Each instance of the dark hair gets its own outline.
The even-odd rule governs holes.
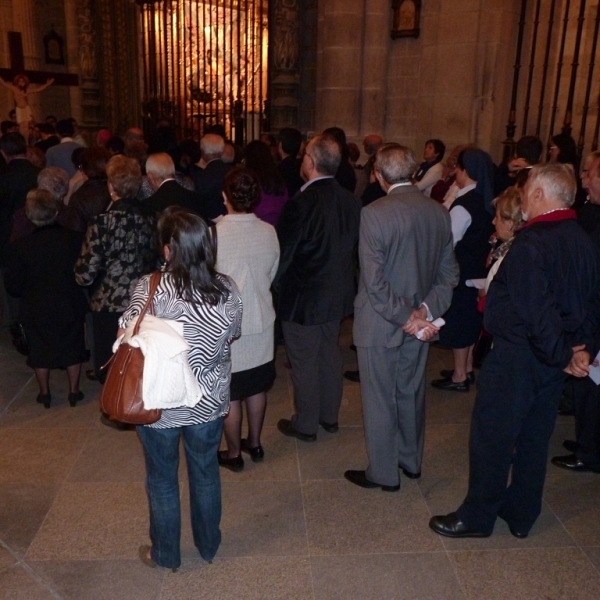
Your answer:
[[[179,144],[180,152],[183,155],[187,155],[190,159],[193,164],[197,163],[201,157],[200,145],[196,140],[186,139]]]
[[[212,237],[208,225],[200,216],[177,207],[169,207],[163,213],[158,222],[158,233],[161,247],[168,246],[170,251],[170,257],[166,267],[173,279],[178,297],[188,302],[195,302],[198,294],[205,303],[214,306],[226,298],[229,292],[228,286],[215,270],[216,254],[216,242]]]
[[[248,168],[238,167],[229,171],[224,182],[224,192],[233,209],[237,212],[252,213],[261,200],[261,188],[259,180],[255,172]]]
[[[360,157],[360,150],[357,144],[353,143],[349,143],[348,145],[349,157],[352,162],[356,162]]]
[[[105,147],[114,154],[121,154],[124,152],[125,146],[123,139],[118,136],[112,136],[106,141]]]
[[[0,123],[0,132],[2,136],[6,135],[8,131],[16,126],[15,121],[5,120]]]
[[[217,123],[212,125],[205,129],[204,134],[204,135],[209,134],[215,134],[221,136],[225,141],[226,137],[226,131],[224,125],[220,124],[221,123]]]
[[[528,164],[532,166],[540,162],[543,149],[543,145],[540,139],[535,136],[524,136],[519,139],[516,145],[515,152],[516,157],[525,159]]]
[[[53,125],[49,123],[40,123],[36,125],[36,126],[40,132],[41,133],[48,135],[53,135],[56,133],[55,129]]]
[[[278,170],[271,153],[270,147],[263,142],[255,140],[247,145],[245,149],[245,166],[254,171],[258,177],[262,190],[268,194],[282,195],[285,191],[286,187],[285,181]]]
[[[260,141],[261,141],[266,144],[270,147],[275,147],[277,146],[277,142],[274,135],[264,132],[260,134]]]
[[[9,133],[0,137],[0,148],[7,156],[12,157],[25,154],[27,150],[27,145],[24,136],[16,132]]]
[[[568,134],[563,133],[552,136],[552,141],[559,149],[559,154],[557,158],[557,162],[565,164],[572,164],[576,172],[578,172],[579,162],[576,143],[574,139]]]
[[[302,135],[300,131],[294,128],[289,127],[281,129],[278,135],[278,139],[281,144],[283,151],[287,154],[296,157],[300,150],[302,142]]]
[[[61,137],[70,137],[74,135],[74,129],[73,125],[69,119],[62,119],[56,123],[56,130]]]
[[[446,150],[446,146],[442,140],[433,138],[435,139],[430,139],[425,142],[425,145],[429,144],[433,145],[436,155],[436,161],[440,162],[443,158]]]
[[[83,155],[86,148],[82,147],[77,147],[79,148],[74,149],[71,155],[71,161],[74,166],[78,169],[82,166]]]
[[[98,146],[85,149],[84,150],[82,158],[82,169],[88,179],[97,180],[104,180],[107,178],[106,171],[106,165],[111,156],[108,150],[102,146]]]
[[[327,128],[323,132],[323,136],[329,136],[336,140],[340,147],[341,152],[342,156],[342,160],[347,160],[349,155],[346,136],[345,131],[342,129],[336,126]]]

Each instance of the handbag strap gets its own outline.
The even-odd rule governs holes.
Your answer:
[[[141,322],[146,312],[150,309],[150,313],[154,315],[153,302],[153,298],[161,279],[161,271],[157,271],[151,274],[149,285],[149,290],[148,297],[139,315],[135,326],[132,335],[136,335],[138,334]]]

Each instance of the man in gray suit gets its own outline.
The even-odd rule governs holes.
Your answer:
[[[424,397],[424,374],[429,346],[426,342],[440,330],[431,322],[444,314],[450,305],[453,289],[458,283],[459,269],[454,256],[450,219],[447,210],[436,202],[424,196],[410,181],[416,165],[416,158],[411,150],[398,144],[386,144],[378,150],[375,168],[380,185],[387,195],[364,208],[361,214],[359,252],[361,270],[358,295],[355,300],[354,340],[358,352],[366,443],[369,463],[366,471],[349,470],[345,474],[346,479],[362,487],[396,491],[400,488],[399,467],[407,477],[416,478],[420,476],[425,426]],[[415,336],[420,331],[421,340]]]

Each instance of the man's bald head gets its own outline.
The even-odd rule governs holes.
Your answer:
[[[365,151],[369,156],[374,155],[377,151],[383,144],[383,139],[380,135],[374,134],[370,134],[365,137],[363,141],[363,146]]]

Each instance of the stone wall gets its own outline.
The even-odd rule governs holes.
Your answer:
[[[420,38],[391,39],[392,9],[390,0],[318,0],[318,33],[316,130],[335,124],[343,127],[352,141],[360,141],[367,133],[381,133],[386,140],[407,144],[420,154],[424,141],[432,137],[442,138],[449,147],[470,141],[491,152],[496,160],[501,157],[509,106],[520,0],[427,0],[423,2]]]

